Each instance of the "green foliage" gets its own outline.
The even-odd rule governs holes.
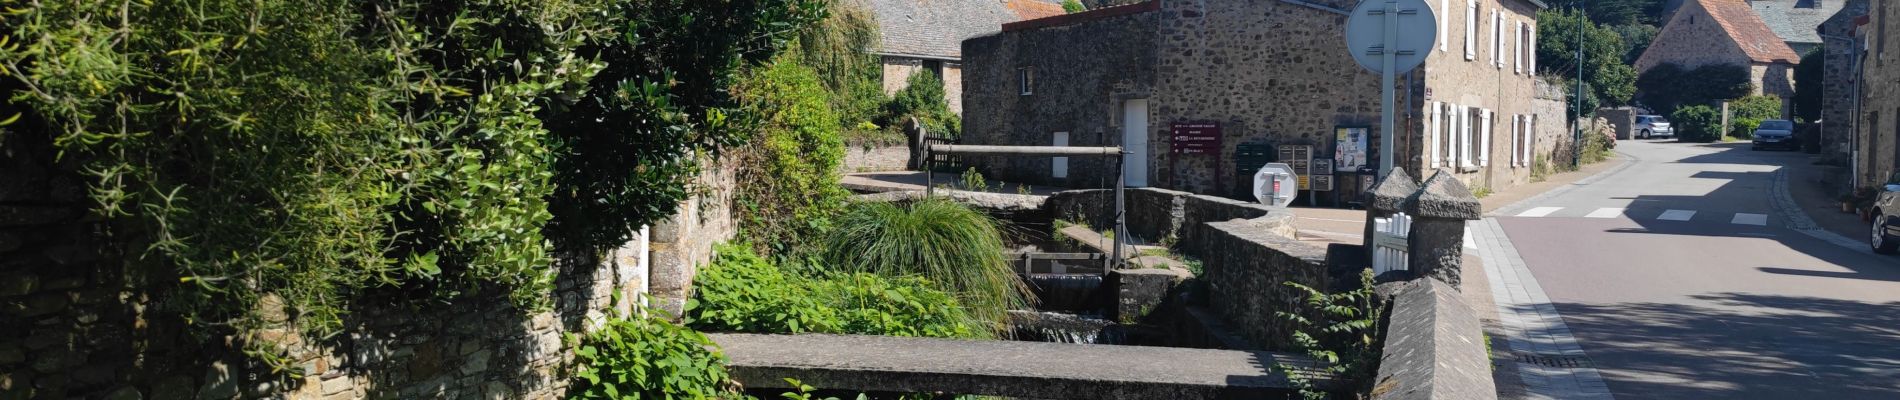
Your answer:
[[[1719,110],[1703,105],[1695,105],[1680,108],[1670,115],[1669,119],[1676,130],[1677,136],[1681,141],[1696,142],[1709,142],[1718,140],[1722,130]]]
[[[1087,10],[1086,6],[1076,0],[1065,0],[1060,4],[1066,13],[1079,13]]]
[[[1679,107],[1695,105],[1714,105],[1720,102],[1750,95],[1754,90],[1746,67],[1734,65],[1709,65],[1686,71],[1677,64],[1663,64],[1652,68],[1639,76],[1636,83],[1644,103],[1659,113],[1671,113]]]
[[[1028,288],[1009,267],[997,222],[987,215],[958,203],[939,198],[930,198],[904,204],[868,202],[851,204],[827,239],[825,257],[832,265],[845,271],[874,273],[883,276],[921,276],[953,294],[969,309],[971,315],[987,324],[987,328],[998,331],[1003,329],[1007,310],[1028,306]]]
[[[1794,74],[1795,94],[1792,100],[1794,116],[1804,122],[1817,122],[1821,117],[1824,88],[1824,75],[1826,58],[1822,48],[1817,48],[1803,57],[1797,65]]]
[[[961,133],[961,118],[949,110],[942,79],[933,72],[920,72],[911,75],[905,88],[897,92],[886,105],[883,120],[885,126],[903,126],[909,118],[916,118],[923,126],[928,134],[935,136],[956,137]]]
[[[839,183],[839,169],[844,157],[844,144],[836,116],[828,100],[829,95],[816,74],[789,55],[781,57],[748,73],[735,89],[746,113],[758,119],[747,143],[734,152],[738,161],[735,201],[744,210],[738,223],[742,238],[770,254],[790,254],[805,246],[807,241],[826,228],[832,216],[842,209],[848,193]]]
[[[954,297],[932,287],[930,282],[914,277],[885,278],[867,273],[837,274],[827,276],[805,277],[773,264],[741,245],[723,245],[717,249],[719,256],[697,276],[694,298],[688,302],[686,317],[689,325],[700,330],[757,333],[834,333],[918,337],[985,338],[989,332],[971,318]]]
[[[1546,3],[1553,9],[1575,9],[1587,4],[1588,18],[1597,23],[1607,25],[1618,25],[1635,24],[1658,25],[1664,21],[1659,20],[1666,0],[1553,0]]]
[[[1600,162],[1608,159],[1612,156],[1615,143],[1611,136],[1599,132],[1587,131],[1583,133],[1585,137],[1584,146],[1580,154],[1580,160],[1582,164],[1590,164]]]
[[[872,122],[888,99],[883,93],[881,56],[866,50],[881,47],[881,38],[875,17],[858,2],[830,0],[828,17],[799,32],[798,63],[812,69],[830,94],[829,99],[841,126],[846,132],[866,133],[879,131]]]
[[[960,175],[959,179],[963,189],[971,191],[987,191],[989,188],[983,175],[974,168],[969,168]]]
[[[1659,28],[1653,25],[1641,24],[1624,24],[1622,25],[1612,25],[1607,28],[1616,33],[1628,48],[1623,55],[1624,64],[1631,65],[1646,51],[1659,33]]]
[[[1731,124],[1728,130],[1729,136],[1740,138],[1749,138],[1762,121],[1772,119],[1781,119],[1781,112],[1783,104],[1780,98],[1772,96],[1747,96],[1730,102]]]
[[[523,308],[546,308],[553,275],[549,254],[554,245],[596,249],[619,245],[638,226],[669,214],[687,192],[696,156],[735,142],[730,80],[744,64],[766,59],[824,9],[816,0],[558,0],[525,2],[401,0],[365,4],[339,0],[166,0],[130,2],[2,1],[10,8],[0,26],[10,46],[0,50],[9,104],[24,108],[34,130],[8,133],[44,136],[78,173],[89,175],[96,214],[114,219],[118,244],[128,247],[148,277],[183,281],[180,293],[163,304],[202,326],[253,328],[263,323],[251,311],[265,294],[281,296],[296,325],[323,337],[339,332],[351,299],[376,288],[417,289],[442,300],[489,290],[505,293]]]
[[[1622,60],[1628,48],[1617,31],[1594,22],[1579,21],[1579,12],[1571,9],[1548,9],[1538,12],[1538,32],[1542,35],[1537,42],[1536,54],[1538,67],[1544,74],[1576,79],[1578,72],[1578,34],[1582,34],[1583,78],[1586,84],[1585,115],[1593,115],[1596,103],[1614,106],[1625,105],[1634,92],[1634,71]],[[1565,87],[1565,91],[1574,91],[1575,80]]]
[[[788,385],[794,388],[794,392],[787,392],[781,393],[781,397],[787,400],[841,400],[836,397],[831,397],[819,398],[811,393],[819,389],[806,384],[796,379],[790,378],[784,378]],[[869,400],[869,395],[861,393],[855,398],[858,400]]]
[[[1377,369],[1382,350],[1383,331],[1379,325],[1386,304],[1375,297],[1372,270],[1366,269],[1361,272],[1361,288],[1330,294],[1291,281],[1283,283],[1304,293],[1303,309],[1294,311],[1275,311],[1276,316],[1297,325],[1291,337],[1302,352],[1328,365],[1327,371],[1335,374],[1358,391],[1368,391]],[[1317,391],[1304,379],[1283,366],[1279,368],[1300,388],[1304,398],[1316,400],[1329,398],[1324,392]]]
[[[695,399],[734,398],[737,393],[725,368],[726,359],[709,338],[695,331],[657,317],[643,317],[631,319],[613,319],[600,329],[578,340],[576,378],[567,395],[570,399]],[[576,340],[570,333],[569,341]]]

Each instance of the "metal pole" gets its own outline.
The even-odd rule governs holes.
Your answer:
[[[924,154],[925,159],[924,172],[926,176],[926,197],[934,196],[934,157],[932,153],[932,145],[926,142]]]
[[[1115,225],[1114,229],[1115,237],[1112,241],[1114,259],[1109,265],[1110,269],[1105,269],[1104,276],[1111,270],[1120,269],[1125,261],[1122,253],[1123,247],[1123,242],[1127,237],[1125,223],[1124,194],[1126,178],[1126,159],[1130,153],[1124,148],[1120,156],[1116,159],[1118,174],[1117,184],[1115,188]]]
[[[1381,52],[1382,69],[1381,76],[1382,108],[1381,113],[1380,169],[1378,173],[1381,178],[1388,175],[1395,166],[1396,161],[1395,150],[1395,95],[1394,86],[1399,13],[1396,0],[1386,0],[1384,6],[1384,35],[1383,42],[1385,47]]]
[[[1584,95],[1584,72],[1583,42],[1587,21],[1583,4],[1579,3],[1577,10],[1579,14],[1576,47],[1577,63],[1577,90],[1574,96],[1575,115],[1573,119],[1573,168],[1580,168],[1581,153],[1584,145],[1581,127],[1583,114],[1581,110],[1583,103],[1582,99]]]

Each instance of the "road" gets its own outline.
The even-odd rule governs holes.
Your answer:
[[[1499,309],[1514,308],[1520,316],[1505,316],[1521,326],[1535,319],[1535,303],[1547,302],[1567,327],[1552,337],[1573,341],[1594,365],[1601,384],[1618,399],[1900,399],[1900,257],[1874,255],[1863,246],[1842,246],[1863,237],[1824,239],[1804,230],[1796,209],[1774,201],[1789,185],[1776,179],[1788,166],[1809,163],[1808,155],[1796,152],[1754,152],[1744,145],[1625,141],[1617,150],[1634,160],[1625,168],[1495,212],[1479,226],[1493,226],[1504,237],[1487,240],[1515,250],[1501,265],[1515,260],[1528,277],[1510,279],[1511,265],[1503,265],[1505,283],[1494,273],[1492,283],[1500,300]],[[1579,398],[1549,387],[1543,378],[1531,377],[1526,384],[1553,398]]]

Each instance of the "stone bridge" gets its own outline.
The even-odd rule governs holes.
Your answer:
[[[1298,392],[1280,368],[1291,370],[1321,388],[1331,388],[1335,382],[1317,368],[1318,363],[1309,357],[1274,352],[1006,341],[982,341],[843,335],[789,335],[709,334],[730,359],[729,368],[734,378],[749,388],[786,388],[785,378],[794,378],[814,387],[872,392],[934,392],[1050,399],[1151,399],[1286,398]]]

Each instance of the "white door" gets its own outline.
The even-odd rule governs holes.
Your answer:
[[[1144,187],[1148,185],[1147,178],[1149,152],[1148,139],[1148,101],[1144,99],[1126,101],[1124,105],[1123,126],[1123,148],[1130,153],[1126,157],[1124,168],[1124,178],[1128,187]]]
[[[1068,157],[1054,157],[1052,164],[1052,178],[1067,178],[1068,174]],[[1069,132],[1056,132],[1053,136],[1052,146],[1061,147],[1069,146]]]

